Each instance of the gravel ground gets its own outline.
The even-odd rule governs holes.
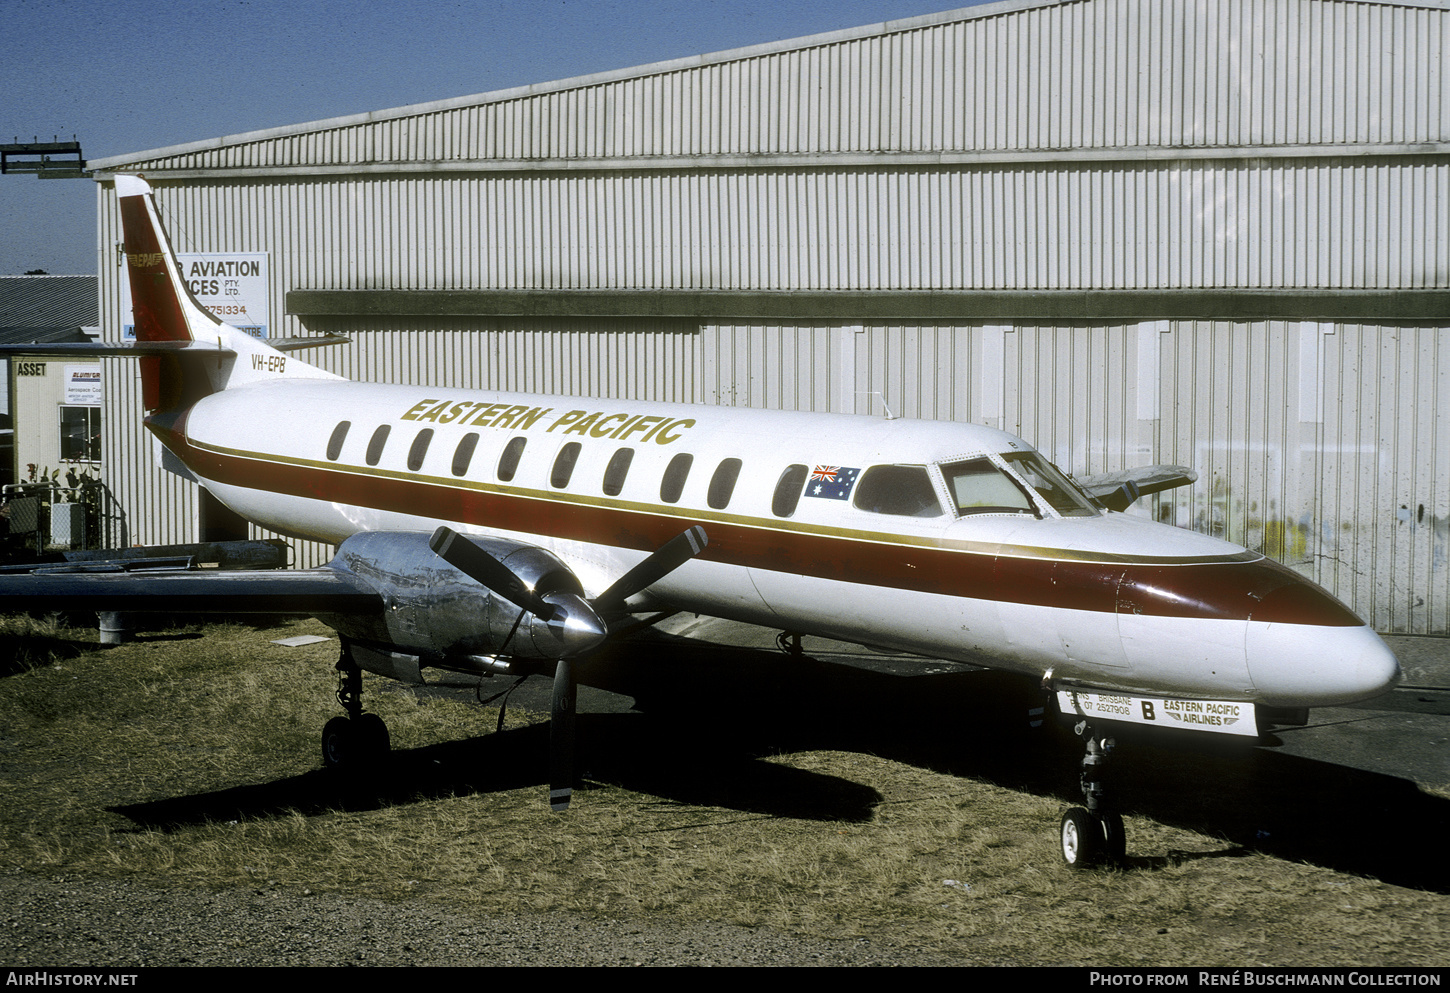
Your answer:
[[[47,966],[614,966],[932,966],[965,964],[956,960],[862,939],[828,940],[796,936],[778,930],[714,924],[673,925],[632,920],[586,920],[554,915],[478,917],[431,903],[396,904],[373,900],[259,889],[222,891],[157,889],[126,882],[11,875],[0,877],[0,963],[9,968]]]

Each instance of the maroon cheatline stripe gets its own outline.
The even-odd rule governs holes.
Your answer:
[[[1171,565],[1024,557],[866,540],[840,535],[814,534],[722,521],[468,489],[436,483],[284,463],[261,456],[241,457],[191,445],[179,421],[168,432],[153,422],[151,426],[199,477],[230,485],[385,511],[650,552],[691,525],[703,525],[710,539],[700,558],[756,569],[958,597],[1102,612],[1359,627],[1363,622],[1319,586],[1272,560],[1224,561]]]

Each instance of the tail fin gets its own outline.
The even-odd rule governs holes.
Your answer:
[[[244,383],[276,378],[340,378],[296,359],[220,320],[197,302],[186,283],[161,222],[149,184],[138,176],[116,175],[115,182],[119,202],[137,338],[140,342],[194,342],[200,345],[216,344],[219,352],[208,356],[202,349],[170,355],[149,355],[142,358],[143,401],[147,411],[175,409],[190,405],[202,396]]]

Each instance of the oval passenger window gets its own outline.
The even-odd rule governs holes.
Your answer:
[[[341,421],[334,429],[329,439],[326,451],[326,456],[330,461],[335,461],[339,458],[342,447],[350,427],[350,421]]]
[[[786,518],[793,515],[799,502],[808,473],[808,467],[803,464],[792,464],[780,475],[772,500],[772,511],[775,516]]]
[[[722,461],[712,476],[707,493],[707,504],[714,509],[723,509],[729,505],[742,463],[739,458],[730,458]]]
[[[369,442],[366,453],[366,463],[371,466],[376,466],[379,462],[390,432],[390,425],[381,425],[374,432]]]
[[[409,471],[418,471],[423,463],[434,432],[432,428],[425,428],[419,432],[410,448],[407,465]]]
[[[551,474],[550,484],[556,488],[566,488],[570,480],[581,449],[581,444],[577,442],[569,442],[561,448],[556,458]]]
[[[602,487],[605,494],[611,496],[617,496],[622,490],[634,453],[634,448],[620,448],[612,456],[605,470]]]
[[[521,456],[526,445],[527,439],[521,436],[510,439],[501,455],[497,469],[497,477],[501,482],[510,482],[515,476]]]
[[[453,457],[451,468],[452,474],[460,477],[466,474],[472,459],[479,437],[478,433],[468,433],[459,443]]]
[[[661,485],[660,496],[662,501],[673,504],[679,501],[693,461],[693,454],[681,453],[675,456],[668,465],[664,474]]]

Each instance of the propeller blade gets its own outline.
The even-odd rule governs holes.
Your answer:
[[[606,610],[622,609],[625,602],[629,597],[655,583],[686,562],[700,553],[708,544],[707,534],[701,526],[694,526],[667,542],[614,583],[594,601],[596,607]]]
[[[523,581],[502,563],[461,535],[446,526],[440,526],[429,540],[430,548],[451,565],[481,584],[526,611],[546,620],[554,615],[554,607],[528,588]]]
[[[557,661],[553,687],[551,707],[549,775],[551,808],[555,812],[567,812],[572,794],[575,739],[576,685],[572,663],[567,657]]]

